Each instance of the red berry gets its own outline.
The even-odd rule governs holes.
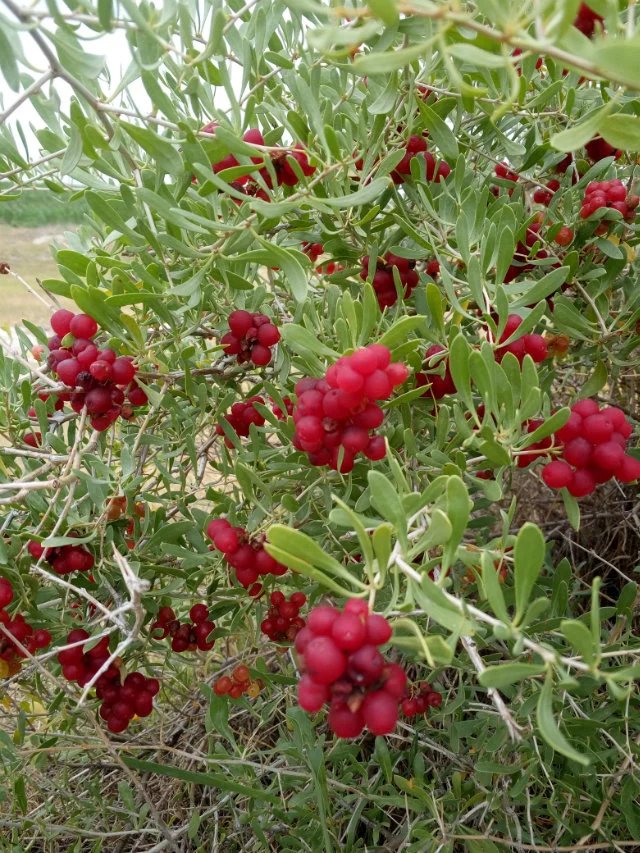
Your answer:
[[[257,366],[265,366],[271,362],[271,352],[268,347],[264,346],[261,344],[255,344],[251,350],[251,361]]]
[[[391,662],[385,670],[385,678],[383,686],[384,691],[397,699],[401,699],[405,692],[407,679],[406,673],[400,665]]]
[[[4,578],[0,578],[0,609],[7,607],[13,599],[14,595],[12,585],[8,579]]]
[[[380,678],[384,667],[384,658],[375,646],[368,644],[355,651],[349,656],[348,665],[348,673],[350,678],[357,684],[366,686],[372,684]]]
[[[116,358],[112,365],[112,381],[118,385],[128,385],[135,377],[136,370],[130,357],[121,357]]]
[[[574,474],[572,468],[567,463],[560,460],[555,460],[545,465],[542,471],[542,478],[548,487],[555,489],[560,489],[566,487],[572,482]]]
[[[189,612],[189,615],[192,621],[197,624],[204,622],[208,619],[209,614],[209,610],[206,604],[200,603],[192,606]]]
[[[95,319],[86,314],[77,314],[70,320],[69,331],[77,338],[91,339],[95,336],[98,330],[98,325]]]
[[[112,366],[108,362],[100,360],[95,360],[89,367],[89,371],[96,381],[101,382],[106,382],[112,378]]]
[[[296,607],[301,608],[306,602],[306,596],[301,592],[294,592],[290,597],[290,602],[296,606]]]
[[[50,324],[55,334],[62,338],[69,333],[71,321],[74,317],[73,312],[65,309],[58,309],[51,317]]]
[[[270,323],[265,323],[258,328],[257,338],[260,344],[266,347],[272,347],[278,343],[280,339],[280,333],[276,326]]]
[[[588,398],[578,402],[571,407],[572,411],[573,412],[579,415],[583,418],[599,413],[599,404],[594,400]]]
[[[575,438],[581,436],[583,419],[577,412],[572,411],[567,422],[554,435],[562,442],[568,442]]]
[[[317,682],[321,684],[329,684],[339,678],[345,672],[347,664],[346,658],[333,639],[326,636],[317,636],[309,642],[304,651],[304,659],[309,675]]]
[[[614,442],[605,442],[596,446],[593,452],[593,460],[598,467],[606,471],[615,473],[623,464],[625,456],[623,448],[618,444]]]
[[[319,711],[329,699],[329,689],[325,684],[321,684],[315,681],[309,675],[303,675],[298,684],[298,700],[301,707],[306,711],[312,713]]]
[[[378,461],[382,459],[386,456],[386,444],[383,436],[373,436],[364,451],[366,457],[373,461]]]
[[[343,738],[354,738],[361,734],[364,727],[364,721],[360,712],[352,712],[347,705],[340,704],[331,707],[328,718],[329,726],[336,736]]]
[[[575,472],[572,482],[567,487],[569,492],[575,497],[583,497],[589,495],[595,490],[596,482],[594,476],[589,470],[584,469],[580,469]]]
[[[348,613],[343,613],[333,622],[332,629],[332,637],[340,648],[345,651],[353,651],[361,647],[365,640],[367,632],[364,623],[356,614]]]
[[[66,359],[58,363],[55,368],[57,374],[61,381],[66,385],[70,387],[75,387],[77,378],[82,368],[77,359],[73,358],[70,359]]]
[[[387,692],[383,690],[379,690],[367,694],[362,705],[362,715],[368,729],[375,735],[385,735],[393,731],[397,722],[398,712],[397,700]]]
[[[229,693],[233,686],[233,682],[231,680],[228,676],[221,676],[214,684],[214,692],[220,696]]]
[[[366,629],[366,638],[368,643],[377,646],[383,645],[391,639],[392,631],[391,627],[386,618],[379,614],[372,614],[367,617],[365,625]]]
[[[236,310],[229,315],[228,321],[231,332],[238,338],[244,338],[246,334],[253,325],[253,318],[252,314],[244,310]]]
[[[569,245],[573,241],[574,237],[574,233],[572,229],[566,226],[562,226],[559,230],[554,238],[556,243],[560,246],[565,247]]]
[[[582,437],[594,444],[599,444],[607,441],[611,436],[614,430],[611,420],[602,414],[594,414],[585,418],[582,424]]]
[[[617,479],[625,483],[629,483],[634,481],[640,479],[640,460],[637,459],[629,455],[625,455],[623,459],[622,463],[616,472]]]
[[[578,468],[584,468],[589,462],[591,458],[592,450],[591,444],[584,438],[579,437],[572,440],[565,445],[563,455],[565,460],[572,465]]]

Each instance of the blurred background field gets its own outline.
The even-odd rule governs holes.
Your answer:
[[[62,242],[64,232],[73,229],[81,220],[86,208],[81,200],[71,200],[71,194],[59,194],[46,189],[25,191],[18,197],[0,196],[0,262],[8,263],[12,271],[20,276],[36,290],[38,280],[57,277],[57,269],[51,253],[51,244]],[[50,311],[12,275],[0,276],[0,328],[7,329],[25,318],[37,324],[46,324]],[[8,188],[0,186],[0,191]]]

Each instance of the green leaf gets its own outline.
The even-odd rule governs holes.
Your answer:
[[[172,143],[152,130],[121,121],[120,126],[133,138],[135,142],[149,154],[162,171],[176,177],[181,176],[185,170],[182,158]]]
[[[621,113],[618,113],[614,115],[606,117],[600,125],[598,129],[600,135],[610,144],[616,148],[630,152],[640,150],[640,117]]]
[[[500,689],[525,679],[535,677],[545,672],[545,666],[543,665],[514,662],[489,666],[478,676],[478,680],[481,685],[490,688],[496,688]]]
[[[284,283],[298,302],[304,302],[307,296],[308,288],[308,279],[306,271],[292,252],[274,243],[258,237],[258,241],[262,244],[273,266],[278,266],[282,269],[284,276]]]
[[[468,43],[461,42],[449,46],[447,50],[450,55],[456,58],[464,61],[477,68],[505,68],[509,63],[508,58],[497,54],[491,53]]]
[[[372,14],[381,20],[388,26],[392,26],[396,24],[399,18],[398,8],[397,10],[396,0],[368,0],[368,6]]]
[[[417,95],[417,99],[419,108],[431,137],[445,158],[453,160],[457,159],[459,153],[459,149],[456,137],[447,125],[433,109],[425,103],[421,95]]]
[[[401,500],[392,484],[385,475],[380,472],[370,470],[368,474],[368,481],[371,494],[371,503],[380,515],[394,525],[396,535],[402,540],[406,542],[407,518]]]
[[[566,153],[571,152],[583,146],[597,134],[602,120],[606,117],[613,107],[613,101],[608,102],[610,103],[591,113],[581,122],[553,135],[550,140],[551,145],[558,150]]]
[[[430,42],[426,42],[422,44],[415,45],[389,52],[380,52],[376,51],[357,57],[353,63],[353,70],[364,75],[386,74],[404,67],[425,55],[429,48]]]
[[[472,635],[474,631],[474,626],[456,607],[449,602],[441,589],[425,574],[420,585],[416,583],[412,587],[415,598],[421,609],[436,622],[458,636],[463,635]]]
[[[640,89],[640,66],[638,59],[640,48],[640,36],[629,39],[617,39],[610,37],[595,48],[593,58],[595,63],[605,76],[611,75],[617,82],[622,82],[634,89]]]
[[[528,604],[531,593],[542,568],[545,556],[545,542],[542,531],[534,524],[527,521],[518,533],[514,549],[514,561],[515,565],[514,574],[516,611],[515,620],[516,625],[524,614]]]
[[[305,327],[292,323],[286,324],[282,327],[282,339],[293,351],[303,355],[310,353],[325,356],[329,358],[337,358],[340,353],[327,347],[318,336]]]
[[[20,82],[19,69],[11,41],[0,21],[0,68],[7,83],[14,92],[20,91]],[[12,37],[15,38],[16,34],[12,33]]]
[[[377,200],[385,190],[392,186],[392,182],[390,178],[383,177],[374,179],[373,181],[355,192],[347,195],[330,198],[320,198],[316,200],[323,206],[338,209],[344,209],[370,203]],[[312,204],[316,199],[311,198],[307,200]]]
[[[608,378],[608,369],[607,364],[603,361],[598,361],[593,370],[592,374],[580,390],[579,397],[583,399],[594,396],[599,391],[606,385]]]
[[[537,725],[543,739],[556,751],[570,759],[584,766],[590,765],[590,759],[573,748],[561,732],[553,715],[553,682],[551,673],[548,673],[547,677],[538,697],[537,710]]]
[[[352,573],[345,567],[332,557],[311,538],[300,531],[288,527],[284,525],[277,524],[271,526],[268,531],[268,544],[273,545],[281,551],[303,560],[311,565],[348,581],[354,581]],[[358,582],[363,589],[364,585]]]
[[[589,666],[593,665],[595,661],[595,651],[593,637],[589,629],[583,623],[578,620],[563,620],[560,626],[560,630],[567,640]]]
[[[215,788],[221,791],[228,791],[240,794],[250,800],[257,799],[277,803],[279,798],[265,791],[260,785],[250,786],[234,781],[226,775],[200,772],[183,769],[172,765],[164,765],[139,759],[123,754],[120,759],[129,767],[140,772],[154,774],[180,780],[187,783]]]
[[[481,562],[481,579],[483,588],[488,602],[495,615],[505,624],[509,624],[511,620],[508,613],[502,588],[493,558],[487,551],[482,553]]]

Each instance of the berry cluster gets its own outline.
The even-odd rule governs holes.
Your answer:
[[[23,660],[26,656],[18,644],[26,649],[29,654],[33,655],[36,651],[49,645],[51,641],[51,635],[47,630],[43,629],[34,630],[33,626],[26,621],[23,614],[17,612],[12,618],[5,609],[13,602],[14,594],[12,585],[8,579],[0,577],[0,632],[0,678],[14,675],[20,670]]]
[[[225,419],[240,437],[248,437],[251,424],[258,426],[263,426],[265,422],[265,418],[255,407],[254,403],[259,403],[264,405],[264,399],[260,396],[255,395],[250,397],[245,401],[232,404],[230,412],[224,415]],[[234,446],[233,442],[227,437],[221,424],[216,424],[216,434],[220,436],[224,436],[224,441],[227,447],[232,449]]]
[[[422,396],[431,397],[436,401],[447,395],[456,393],[457,389],[450,372],[448,358],[435,358],[442,353],[446,353],[445,347],[435,344],[426,349],[424,364],[425,371],[415,373],[416,387],[429,386]],[[444,374],[441,376],[441,368],[444,364]]]
[[[77,390],[58,393],[58,400],[69,400],[73,410],[79,414],[86,406],[92,427],[99,431],[104,431],[120,416],[128,419],[132,416],[131,406],[143,406],[148,401],[145,392],[135,382],[136,369],[131,357],[119,356],[111,349],[99,349],[92,340],[98,332],[98,323],[87,314],[75,314],[65,309],[60,309],[51,316],[51,325],[55,335],[48,340],[49,352],[47,362],[48,366],[68,388]]]
[[[118,680],[102,681],[103,675],[99,678],[96,684],[96,695],[102,702],[99,712],[101,717],[106,721],[108,730],[113,733],[123,732],[128,726],[134,717],[147,717],[153,712],[153,699],[160,690],[160,682],[155,678],[149,678],[137,671],[128,674],[121,685]]]
[[[306,626],[297,635],[295,645],[301,660],[301,668],[304,673],[298,685],[298,697],[301,707],[308,712],[317,712],[327,703],[330,707],[328,721],[330,728],[338,737],[349,738],[358,737],[366,726],[375,735],[387,734],[394,730],[398,717],[398,705],[405,696],[406,674],[400,665],[386,662],[378,647],[388,642],[392,633],[391,627],[385,618],[378,614],[370,614],[367,604],[361,600],[353,599],[346,603],[343,612],[329,606],[320,606],[313,609],[309,615]]]
[[[260,679],[252,680],[248,667],[243,664],[239,664],[233,671],[231,677],[227,676],[222,676],[215,681],[213,687],[215,693],[220,696],[225,695],[229,695],[233,699],[239,699],[244,693],[250,698],[256,698],[264,686],[264,682]]]
[[[310,165],[306,152],[299,145],[292,148],[284,148],[250,157],[252,164],[263,165],[258,171],[266,186],[271,189],[274,185],[270,172],[264,165],[266,159],[269,155],[275,174],[277,186],[285,185],[292,187],[296,186],[300,180],[298,169],[306,178],[315,172],[315,167]],[[230,185],[247,195],[261,198],[268,201],[269,197],[251,175],[257,170],[248,167],[247,172],[235,177]],[[257,128],[251,128],[243,134],[243,141],[251,145],[265,146],[265,139]],[[231,154],[211,166],[216,174],[224,170],[240,166],[239,161]],[[202,129],[206,132],[215,132],[216,123],[210,123]],[[292,164],[293,160],[297,165],[297,170]]]
[[[208,523],[206,531],[207,535],[213,542],[216,548],[223,553],[226,561],[235,571],[238,582],[246,589],[255,584],[259,577],[269,574],[280,576],[286,573],[287,569],[268,554],[264,547],[264,536],[251,542],[247,532],[241,527],[234,527],[225,519],[215,519]]]
[[[235,310],[228,318],[230,331],[221,338],[224,354],[237,356],[237,360],[240,364],[252,361],[255,366],[266,366],[271,360],[272,355],[271,350],[280,340],[280,332],[267,315],[241,310]]]
[[[606,208],[617,210],[627,222],[632,222],[636,215],[636,209],[640,203],[640,197],[629,194],[621,179],[600,182],[594,181],[587,185],[582,205],[580,211],[580,217],[584,219],[589,217],[601,208]]]
[[[299,632],[305,625],[305,620],[299,616],[300,609],[306,602],[306,596],[301,592],[293,592],[288,600],[282,592],[276,591],[270,595],[270,607],[265,618],[261,624],[261,631],[275,642],[293,642]]]
[[[583,497],[592,493],[598,485],[614,478],[626,483],[640,479],[640,461],[624,452],[633,428],[622,411],[615,407],[605,407],[601,409],[598,403],[591,399],[584,399],[572,406],[569,421],[554,435],[562,457],[548,463],[542,470],[542,478],[549,487],[555,489],[567,488],[574,497]]]
[[[591,9],[589,5],[585,3],[581,3],[573,25],[586,36],[590,38],[594,35],[597,25],[601,27],[604,21],[603,17]]]
[[[394,183],[398,185],[403,184],[407,177],[411,175],[411,162],[414,157],[422,155],[425,161],[426,180],[438,183],[449,176],[451,169],[445,161],[436,161],[435,157],[428,149],[427,144],[423,136],[411,135],[407,141],[403,158],[391,174]]]
[[[530,355],[534,362],[540,363],[548,357],[547,345],[543,336],[539,334],[526,334],[508,344],[503,343],[513,335],[522,323],[522,318],[518,315],[513,314],[508,316],[505,328],[497,342],[502,346],[497,346],[495,352],[496,361],[500,362],[509,351],[522,363],[526,355]]]
[[[551,203],[553,196],[558,190],[560,187],[560,182],[556,179],[551,179],[546,183],[545,187],[539,187],[534,191],[533,196],[534,202],[545,206],[546,208]]]
[[[397,269],[399,278],[404,291],[404,297],[408,298],[419,282],[419,276],[415,269],[416,260],[402,258],[388,251],[385,256],[377,260],[375,272],[372,279],[372,283],[380,308],[390,307],[396,303],[398,297],[394,280],[393,267]],[[360,278],[366,281],[369,277],[369,257],[364,257],[361,262],[362,266]]]
[[[151,713],[153,706],[153,697],[158,693],[160,685],[156,678],[146,678],[141,672],[133,672],[127,675],[122,685],[118,661],[110,664],[95,682],[96,695],[102,702],[99,712],[101,717],[106,721],[109,732],[118,733],[126,729],[134,716],[145,717]],[[109,637],[104,637],[85,653],[84,648],[91,636],[83,629],[79,628],[71,631],[67,637],[67,644],[74,647],[62,649],[57,657],[62,669],[62,675],[67,681],[76,682],[82,687],[88,684],[109,658]]]
[[[408,376],[408,368],[402,363],[391,363],[391,354],[388,348],[379,344],[373,344],[355,351],[351,356],[344,356],[328,368],[324,379],[305,378],[296,384],[297,403],[292,414],[296,427],[293,441],[295,448],[308,453],[311,464],[317,466],[326,465],[345,474],[353,469],[356,454],[362,451],[369,460],[380,460],[387,454],[384,437],[369,434],[383,423],[384,413],[376,401],[387,400],[396,386],[402,384]]]
[[[33,539],[27,544],[27,549],[34,560],[40,560],[43,556],[46,561],[58,575],[70,574],[76,571],[89,572],[95,564],[94,556],[83,545],[66,545],[54,548],[45,548]]]
[[[407,717],[413,717],[425,713],[430,708],[438,708],[442,703],[442,695],[431,687],[428,682],[422,682],[414,686],[413,694],[403,699],[401,705],[403,715]]]
[[[320,256],[324,253],[324,247],[322,243],[316,242],[317,243],[304,242],[301,248],[303,253],[307,255],[314,264]]]
[[[215,645],[215,639],[208,640],[211,633],[216,627],[214,622],[209,619],[209,610],[206,604],[199,603],[192,606],[189,612],[190,623],[186,622],[182,623],[177,619],[174,610],[168,606],[160,608],[156,621],[152,624],[151,629],[153,636],[159,640],[171,636],[171,647],[174,652],[194,651],[198,649],[202,651],[210,651]]]

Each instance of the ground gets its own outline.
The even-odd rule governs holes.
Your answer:
[[[58,276],[57,268],[51,253],[51,243],[59,243],[63,237],[64,226],[16,227],[0,222],[0,262],[8,263],[12,271],[22,277],[34,290],[38,290],[37,281]],[[51,311],[19,281],[11,275],[0,277],[0,327],[5,329],[26,318],[37,325],[46,325]]]

